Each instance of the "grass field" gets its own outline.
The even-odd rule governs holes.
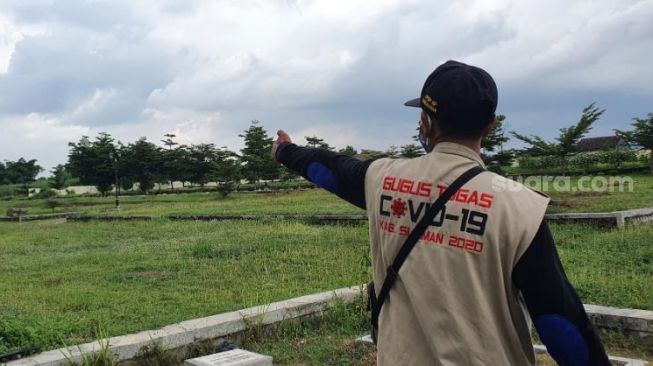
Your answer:
[[[271,193],[234,193],[223,199],[216,193],[195,193],[152,195],[140,195],[124,196],[120,198],[121,207],[119,211],[115,210],[114,196],[104,197],[69,197],[57,199],[60,205],[54,212],[75,211],[93,215],[141,215],[164,216],[170,214],[343,214],[359,214],[363,211],[322,190],[315,189],[306,191],[294,191]],[[557,192],[551,189],[545,191],[553,199],[549,208],[549,213],[564,212],[604,212],[653,206],[653,175],[630,175],[634,181],[633,191],[616,192]],[[8,207],[27,207],[32,214],[53,212],[45,204],[45,199],[16,199],[0,201],[0,213],[4,213]],[[572,178],[571,183],[572,188],[576,186],[577,178]]]
[[[124,334],[176,322],[364,282],[368,277],[366,227],[314,226],[290,222],[277,223],[251,222],[170,222],[161,220],[152,222],[108,223],[70,223],[50,221],[17,225],[8,223],[0,223],[0,251],[4,254],[0,266],[0,314],[0,349],[16,345],[10,333],[32,328],[39,334],[37,341],[47,347],[61,345],[62,337],[70,344],[90,339],[97,323],[105,325],[111,334]],[[16,323],[7,325],[7,318]]]
[[[367,226],[363,224],[351,226],[312,225],[307,223],[275,220],[248,222],[173,222],[159,218],[149,222],[109,222],[67,223],[62,220],[18,223],[0,223],[0,315],[0,352],[31,345],[47,349],[91,340],[98,325],[102,325],[111,336],[159,327],[180,321],[365,282],[370,279]],[[611,231],[576,225],[553,224],[552,230],[568,275],[584,302],[653,310],[653,226],[644,226]],[[123,199],[121,214],[162,216],[169,213],[228,213],[293,214],[360,213],[358,209],[320,190],[287,193],[261,194],[236,194],[225,199],[205,193],[155,196],[134,196]],[[113,214],[112,198],[74,198],[78,208],[94,214]],[[641,198],[651,194],[652,189],[640,186],[638,199],[628,204],[644,205]],[[24,200],[36,210],[46,211],[38,200]],[[607,205],[609,200],[597,195],[594,205]],[[2,201],[3,209],[15,205],[17,201]]]
[[[632,191],[625,189],[620,193],[618,184],[612,192],[609,188],[606,192],[591,192],[569,191],[557,192],[551,189],[544,192],[551,197],[551,202],[548,213],[567,212],[607,212],[639,208],[648,207],[653,206],[653,175],[628,175],[634,182]],[[573,177],[570,184],[571,188],[577,188],[578,177]],[[587,183],[580,185],[584,188],[590,187]]]
[[[292,297],[366,282],[370,277],[366,226],[320,226],[290,221],[246,222],[174,222],[161,219],[150,222],[113,223],[109,222],[71,223],[56,221],[22,223],[0,223],[0,251],[4,254],[0,266],[0,311],[4,316],[0,323],[0,351],[34,341],[47,348],[90,340],[97,324],[102,324],[113,335],[154,328],[179,321],[228,311]],[[553,225],[552,229],[558,241],[559,251],[569,277],[585,302],[653,310],[653,249],[650,242],[653,232],[652,226],[613,231],[598,230],[578,225]]]
[[[120,198],[121,208],[116,211],[114,197],[68,197],[58,199],[61,204],[54,212],[75,211],[93,215],[141,215],[164,216],[170,214],[350,214],[361,214],[363,211],[331,194],[321,190],[316,189],[307,191],[295,191],[271,193],[234,193],[222,199],[217,193],[194,193],[182,194],[125,196]],[[43,199],[15,199],[8,201],[0,201],[0,210],[4,211],[10,207],[27,207],[30,213],[48,213],[53,211],[45,207]]]
[[[372,366],[376,365],[376,352],[374,346],[366,343],[354,342],[355,338],[365,334],[369,334],[368,313],[362,300],[347,306],[338,303],[320,319],[311,319],[298,324],[282,324],[273,334],[259,334],[252,332],[242,342],[241,346],[249,350],[273,356],[275,365],[331,365]],[[653,361],[653,349],[637,343],[632,339],[615,332],[603,332],[600,336],[606,349],[609,354],[618,356],[643,359],[649,361]],[[554,361],[546,355],[536,355],[537,365],[557,365]],[[538,340],[534,339],[535,343],[542,343]]]
[[[333,365],[372,366],[376,365],[376,352],[374,346],[366,343],[354,342],[355,338],[365,334],[369,334],[369,315],[362,300],[350,305],[338,304],[325,313],[324,317],[320,319],[311,319],[298,324],[282,324],[273,334],[259,334],[253,332],[243,340],[241,346],[249,350],[273,356],[275,365]],[[618,356],[643,359],[649,361],[653,361],[653,349],[637,343],[632,339],[615,332],[602,332],[600,336],[608,354]],[[536,355],[537,364],[545,366],[557,364],[547,355]],[[535,337],[533,342],[541,344]]]

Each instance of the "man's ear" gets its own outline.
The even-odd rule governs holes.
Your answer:
[[[421,113],[420,122],[421,120],[420,127],[419,126],[421,132],[423,136],[428,136],[430,135],[432,126],[429,122],[428,116],[423,110]]]

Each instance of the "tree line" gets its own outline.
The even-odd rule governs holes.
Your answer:
[[[298,176],[276,163],[270,154],[273,139],[258,121],[252,121],[248,129],[238,136],[243,139],[244,147],[238,152],[232,151],[225,147],[218,147],[214,144],[204,144],[182,145],[176,142],[174,134],[166,134],[161,141],[163,147],[158,146],[143,137],[132,143],[125,145],[106,133],[101,133],[92,140],[86,135],[77,142],[71,142],[68,162],[64,167],[67,175],[77,178],[80,184],[95,186],[101,194],[105,195],[117,185],[117,189],[131,189],[136,183],[141,191],[146,193],[155,187],[156,183],[169,184],[171,191],[175,189],[174,182],[179,182],[183,185],[188,182],[202,187],[209,182],[215,182],[220,193],[226,196],[243,179],[252,183],[274,180],[289,180]],[[372,158],[387,157],[413,157],[422,155],[420,146],[408,143],[400,148],[392,147],[386,151],[361,150],[360,153]],[[307,146],[336,150],[318,136],[306,136]],[[352,156],[360,154],[353,146],[347,146],[337,152]]]
[[[5,162],[0,162],[0,184],[25,184],[34,181],[37,175],[45,169],[38,165],[36,159],[27,160],[23,158],[21,158],[15,161],[11,161],[5,160]]]
[[[155,187],[155,183],[170,184],[170,189],[175,190],[174,182],[189,183],[201,186],[215,181],[219,191],[224,195],[228,194],[241,179],[254,183],[269,180],[289,180],[297,176],[293,173],[275,163],[270,154],[273,139],[258,121],[252,121],[248,129],[238,136],[243,139],[244,147],[238,152],[211,144],[182,145],[176,142],[174,134],[166,134],[160,142],[163,146],[159,146],[143,137],[129,144],[124,144],[107,133],[100,133],[94,139],[84,136],[78,141],[69,143],[70,150],[67,164],[58,165],[52,170],[47,182],[51,188],[62,189],[72,184],[94,185],[104,196],[115,187],[119,189],[131,189],[136,182],[140,190],[146,193]],[[592,104],[584,108],[578,121],[569,127],[560,129],[559,135],[550,142],[539,136],[523,135],[511,130],[507,135],[503,127],[506,117],[498,114],[496,127],[482,142],[482,155],[488,166],[496,168],[509,165],[517,155],[526,151],[531,156],[549,157],[549,159],[563,159],[576,153],[578,141],[586,135],[605,111]],[[44,170],[35,161],[22,159],[0,163],[0,184],[27,184],[34,181],[37,175]],[[373,159],[385,157],[398,158],[411,158],[423,155],[423,149],[416,143],[399,146],[392,146],[384,151],[364,149],[357,151],[352,145],[336,151],[342,154]],[[633,147],[653,149],[653,113],[649,113],[647,118],[634,118],[631,131],[614,131]],[[336,150],[321,138],[314,136],[306,136],[307,146]],[[511,136],[526,143],[528,148],[520,151],[502,148]],[[651,172],[653,173],[653,151],[650,157]]]

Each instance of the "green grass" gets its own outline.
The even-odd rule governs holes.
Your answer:
[[[312,318],[306,319],[299,323],[283,323],[272,332],[262,334],[255,332],[241,342],[241,346],[252,351],[273,356],[275,365],[376,365],[375,346],[365,343],[354,342],[356,337],[369,333],[369,316],[363,296],[354,303],[349,305],[337,303],[323,314],[322,318]]]
[[[358,208],[324,191],[315,189],[310,191],[265,193],[235,193],[221,199],[217,192],[207,193],[188,193],[164,195],[149,195],[125,196],[120,198],[121,210],[115,210],[115,197],[71,197],[59,199],[62,204],[55,212],[75,211],[93,215],[141,215],[164,216],[170,214],[346,214],[360,214],[364,212]],[[13,199],[0,202],[0,212],[4,213],[8,207],[27,207],[30,214],[53,212],[45,207],[45,200],[39,199]]]
[[[649,225],[636,227],[629,227],[619,230],[598,229],[593,227],[575,224],[552,224],[551,226],[560,256],[569,279],[585,302],[612,306],[653,310],[653,226]]]
[[[545,192],[552,198],[548,211],[549,213],[564,212],[608,212],[648,207],[653,207],[653,175],[630,174],[625,176],[632,177],[634,183],[632,191],[625,190],[620,193],[616,186],[613,192],[578,192],[557,192],[551,189]],[[571,187],[577,187],[576,183],[579,177],[574,177],[571,181]],[[589,187],[585,183],[583,187]]]
[[[322,190],[317,189],[305,191],[294,191],[271,193],[234,193],[223,199],[217,192],[205,193],[188,193],[157,195],[140,195],[124,196],[120,197],[121,209],[115,211],[115,200],[114,196],[104,197],[69,197],[57,199],[61,204],[54,212],[76,211],[92,215],[149,215],[157,217],[173,214],[347,214],[361,214],[363,211]],[[653,176],[642,174],[630,174],[634,181],[633,191],[616,192],[557,192],[551,189],[545,191],[552,199],[548,213],[564,212],[605,212],[653,206]],[[30,214],[49,213],[53,211],[46,207],[46,199],[37,199],[15,198],[11,200],[0,200],[0,214],[4,213],[8,207],[27,207]],[[577,177],[573,177],[571,187],[576,187]]]
[[[338,304],[326,312],[323,318],[309,319],[299,323],[282,325],[272,333],[248,338],[241,343],[242,347],[252,351],[273,356],[275,365],[335,365],[368,366],[376,365],[376,354],[374,345],[366,343],[353,342],[356,337],[369,333],[369,313],[365,311],[364,302],[358,301],[353,304],[347,305]],[[643,359],[653,361],[653,350],[618,332],[601,332],[600,337],[608,353],[617,356]],[[538,364],[551,365],[557,365],[549,357],[537,355]],[[542,344],[535,335],[534,342]]]
[[[103,325],[112,336],[160,327],[167,324],[365,282],[370,278],[367,228],[364,224],[353,226],[321,226],[289,221],[245,222],[174,222],[161,219],[150,222],[114,222],[69,223],[52,221],[24,223],[0,223],[0,251],[4,254],[0,266],[0,314],[0,350],[36,343],[46,348],[89,341],[98,325]],[[552,225],[566,271],[584,302],[623,307],[653,309],[653,248],[650,241],[653,236],[653,226],[611,231],[598,230],[579,225]]]
[[[0,350],[21,343],[20,339],[7,340],[8,334],[38,329],[36,341],[47,348],[59,346],[63,337],[68,345],[91,339],[96,324],[103,324],[112,335],[129,333],[158,327],[183,320],[209,315],[363,282],[370,277],[365,257],[367,250],[367,229],[364,225],[344,227],[332,226],[315,226],[292,222],[174,222],[156,220],[152,222],[107,223],[67,223],[59,221],[48,221],[20,224],[0,223],[0,251],[4,254],[0,266],[0,314]],[[31,338],[31,332],[21,337]]]
[[[370,278],[367,226],[363,224],[345,227],[273,220],[246,222],[173,222],[159,218],[149,222],[65,222],[60,220],[21,223],[0,223],[0,329],[0,353],[18,347],[36,346],[45,349],[92,340],[99,325],[111,335],[126,334],[190,319],[365,282]],[[553,224],[552,229],[568,275],[584,302],[653,310],[653,245],[653,227],[647,226],[610,231],[577,225]],[[327,193],[314,190],[288,193],[256,194],[235,194],[221,200],[216,194],[197,193],[172,195],[132,196],[123,198],[120,214],[163,216],[170,213],[185,214],[230,213],[255,214],[312,214],[363,213],[358,209]],[[637,179],[636,194],[620,196],[596,196],[579,199],[579,203],[591,202],[590,207],[604,207],[618,201],[627,206],[650,205],[653,179],[644,176]],[[92,214],[115,214],[112,198],[76,198],[61,199],[76,205],[70,208]],[[0,209],[15,206],[28,206],[32,212],[51,212],[43,207],[43,200],[0,201]]]

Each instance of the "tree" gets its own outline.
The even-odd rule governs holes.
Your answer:
[[[505,135],[503,128],[503,124],[506,118],[505,115],[496,115],[496,123],[494,127],[487,136],[482,139],[481,146],[483,150],[481,156],[488,168],[488,169],[497,173],[503,173],[503,167],[508,166],[513,162],[515,152],[512,150],[504,150],[502,145],[509,140],[509,137]]]
[[[382,158],[389,157],[387,153],[388,152],[384,152],[376,150],[367,149],[363,149],[360,151],[360,155],[361,155],[366,159],[377,159]]]
[[[178,143],[173,140],[171,140],[177,136],[175,134],[167,133],[169,134],[164,134],[164,137],[166,137],[166,139],[160,141],[164,143],[164,145],[168,147],[168,150],[172,150],[172,147],[176,145],[178,145]]]
[[[496,123],[494,127],[486,137],[484,137],[481,143],[481,147],[487,152],[494,152],[498,146],[499,147],[499,151],[503,151],[503,144],[505,143],[510,139],[505,134],[503,128],[503,123],[506,119],[505,115],[496,115]]]
[[[81,183],[95,186],[104,197],[112,189],[119,161],[118,149],[112,136],[106,133],[100,133],[93,142],[87,136],[83,136],[78,143],[68,143],[71,148],[68,157],[67,169],[72,176],[79,178]]]
[[[44,206],[47,208],[51,209],[53,213],[57,207],[61,206],[61,204],[58,200],[51,198],[44,201]]]
[[[507,150],[502,150],[491,155],[481,154],[482,159],[490,171],[501,174],[505,173],[503,168],[511,165],[515,157],[515,152],[512,148]]]
[[[123,174],[124,175],[120,175],[119,182],[121,191],[122,190],[128,191],[134,188],[135,181],[134,181],[132,177],[126,176]]]
[[[649,150],[649,165],[650,173],[653,174],[653,112],[647,115],[647,118],[639,119],[641,118],[633,118],[634,122],[630,125],[634,126],[634,130],[625,132],[624,131],[616,130],[617,135],[622,137],[632,145],[634,145]]]
[[[216,181],[218,191],[223,198],[233,191],[237,182],[240,178],[240,165],[239,156],[225,147],[221,147],[223,148],[216,150],[216,156],[217,158],[214,165],[212,176]]]
[[[69,183],[71,179],[71,175],[63,164],[56,165],[51,171],[52,175],[48,180],[48,184],[50,188],[60,190],[65,188],[69,186]]]
[[[408,144],[406,145],[402,145],[400,149],[399,156],[403,158],[413,158],[418,157],[424,155],[424,150],[420,145],[414,144]]]
[[[576,151],[576,147],[579,140],[583,138],[591,129],[593,124],[598,120],[605,111],[598,109],[593,103],[583,109],[580,120],[576,124],[569,127],[560,129],[560,133],[555,142],[547,142],[542,138],[538,136],[527,136],[511,131],[511,134],[516,138],[531,145],[538,155],[551,155],[564,157]]]
[[[399,152],[398,148],[394,145],[391,145],[384,153],[385,157],[396,158],[399,156]]]
[[[243,132],[245,133],[238,136],[244,138],[244,147],[241,151],[241,160],[244,165],[243,170],[243,174],[247,180],[253,183],[257,182],[262,179],[266,180],[279,179],[280,167],[273,159],[270,153],[273,139],[269,136],[263,127],[259,125],[260,121],[254,120],[248,129]]]
[[[5,166],[3,162],[0,162],[0,184],[10,184],[10,182],[9,182],[6,174],[6,170]]]
[[[305,138],[307,142],[306,146],[310,147],[319,148],[330,150],[333,150],[333,147],[332,147],[322,139],[317,137],[318,136],[305,136]]]
[[[215,165],[218,159],[217,152],[214,144],[199,144],[197,145],[191,145],[188,151],[188,164],[189,172],[188,180],[199,185],[203,188],[205,184],[209,182],[215,171]]]
[[[173,146],[177,145],[179,144],[172,139],[177,136],[174,134],[168,133],[163,136],[167,138],[161,141],[169,149],[166,151],[162,151],[161,153],[163,161],[163,174],[162,178],[166,178],[169,182],[171,190],[174,190],[174,181],[178,179],[180,175],[179,170],[175,169],[178,165],[176,161],[180,154],[181,150],[177,149],[173,150]]]
[[[145,137],[141,137],[139,140],[124,147],[120,150],[121,160],[121,168],[124,177],[133,182],[138,182],[140,191],[146,194],[154,187],[155,183],[160,180],[163,175],[163,163],[161,149],[152,143],[148,142]]]
[[[357,155],[358,154],[357,150],[353,147],[349,145],[348,145],[343,149],[341,149],[337,152],[344,155],[353,156]]]
[[[26,160],[22,157],[15,161],[5,161],[4,168],[4,180],[13,184],[23,184],[26,188],[29,183],[34,182],[38,174],[43,171],[42,167],[38,165],[36,159]]]

